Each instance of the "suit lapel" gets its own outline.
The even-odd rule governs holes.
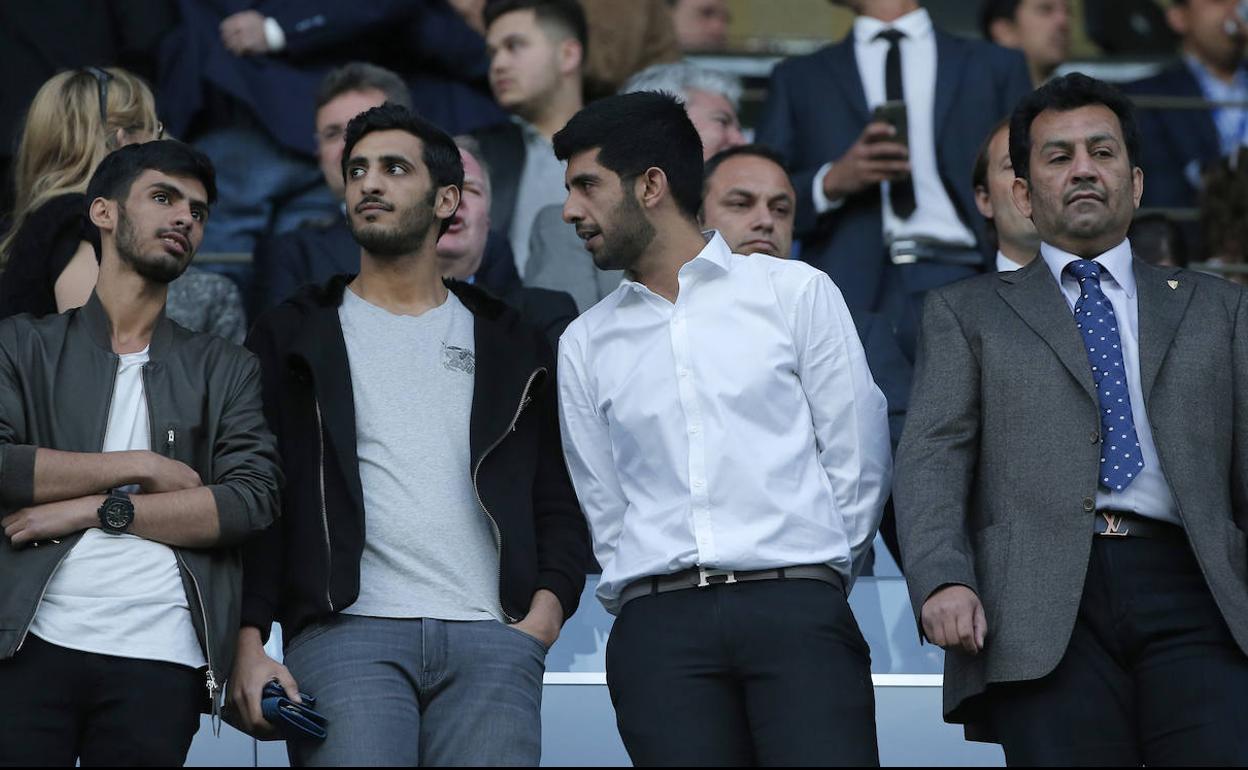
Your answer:
[[[1066,300],[1043,259],[1038,256],[1028,266],[1012,273],[1003,273],[999,276],[1004,283],[998,290],[999,294],[1033,331],[1046,342],[1069,372],[1095,402],[1096,396],[1090,366],[1071,311]]]
[[[941,129],[950,112],[962,78],[962,73],[967,61],[967,47],[962,41],[933,29],[936,43],[936,75],[935,98],[933,117],[933,130],[939,144],[941,133]]]
[[[1137,286],[1137,303],[1139,323],[1139,361],[1142,393],[1147,401],[1194,291],[1195,281],[1181,280],[1182,270],[1175,268],[1158,268],[1135,259],[1133,263]],[[1167,281],[1175,281],[1175,288],[1171,288]]]
[[[864,125],[870,121],[870,116],[855,53],[854,39],[852,30],[842,41],[826,49],[827,59],[832,76],[831,80],[840,88],[845,99],[861,119]]]

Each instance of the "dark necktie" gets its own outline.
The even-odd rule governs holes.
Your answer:
[[[1100,281],[1102,266],[1095,262],[1081,259],[1069,263],[1065,269],[1078,280],[1081,294],[1073,310],[1091,367],[1100,409],[1101,435],[1100,484],[1108,490],[1120,492],[1127,488],[1145,467],[1134,423],[1118,325],[1112,305],[1102,290]]]
[[[904,96],[900,42],[906,35],[899,30],[891,28],[882,31],[876,35],[876,39],[882,39],[888,41],[890,47],[886,56],[885,73],[886,101],[904,101]],[[912,178],[906,178],[889,182],[889,200],[894,214],[901,219],[907,219],[912,215],[916,207],[914,187]]]

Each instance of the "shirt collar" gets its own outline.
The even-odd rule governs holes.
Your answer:
[[[514,114],[509,117],[513,123],[519,127],[527,145],[539,141],[551,144],[540,132],[534,125],[517,115]]]
[[[861,44],[870,43],[874,41],[877,34],[885,29],[892,28],[898,29],[906,35],[908,39],[915,40],[925,37],[931,34],[933,26],[927,10],[922,7],[899,18],[891,23],[886,23],[872,17],[860,15],[855,18],[853,25],[853,34],[856,43]]]
[[[1093,259],[1124,291],[1128,297],[1135,298],[1136,286],[1132,263],[1132,252],[1129,240],[1125,239],[1115,247]],[[1046,242],[1042,242],[1039,252],[1060,286],[1062,284],[1063,272],[1067,265],[1081,258],[1059,249]]]
[[[995,262],[996,268],[998,272],[1005,272],[1014,271],[1019,269],[1023,266],[1015,262],[1005,255],[1002,251],[998,250]]]
[[[1215,94],[1232,92],[1237,89],[1244,89],[1246,71],[1244,65],[1237,69],[1233,81],[1228,84],[1214,76],[1203,63],[1189,53],[1183,53],[1183,60],[1207,95],[1211,93]]]
[[[706,230],[701,233],[707,244],[691,261],[682,266],[680,272],[684,272],[688,270],[698,270],[705,266],[713,266],[724,272],[730,272],[732,252],[726,242],[716,230]],[[644,284],[625,278],[620,285],[620,289],[629,293],[635,293],[650,290]]]

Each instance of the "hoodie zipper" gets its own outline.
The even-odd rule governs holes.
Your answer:
[[[540,367],[531,373],[522,392],[520,401],[507,429],[493,442],[477,460],[472,476],[473,485],[477,501],[489,520],[493,530],[498,558],[498,573],[497,582],[500,594],[500,607],[508,623],[515,623],[517,619],[507,613],[502,601],[502,540],[501,531],[496,520],[483,502],[478,483],[479,471],[486,457],[503,442],[510,433],[514,432],[516,424],[524,409],[531,401],[529,392],[536,378],[547,371],[544,367]]]
[[[325,488],[325,463],[324,434],[321,409],[319,405],[319,399],[314,396],[314,401],[318,432],[319,463],[318,468],[318,475],[320,502],[320,510],[325,542],[327,563],[326,598],[330,613],[335,611],[331,593],[332,581],[332,551],[329,532]]]
[[[22,631],[17,645],[13,652],[14,655],[21,650],[42,600],[52,580],[59,568],[72,549],[66,548],[45,580],[37,600]],[[117,368],[116,363],[112,369],[112,375],[110,380],[108,405],[104,427],[104,434],[100,437],[99,445],[102,449],[104,444],[110,419],[117,374]]]

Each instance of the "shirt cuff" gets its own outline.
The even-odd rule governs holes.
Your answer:
[[[264,23],[264,32],[266,43],[271,53],[275,53],[283,51],[286,46],[286,37],[279,23],[273,17],[266,17]]]
[[[816,215],[821,215],[827,212],[840,208],[845,199],[830,200],[826,195],[823,189],[823,180],[833,164],[829,161],[819,168],[814,177],[812,184],[812,200]]]

